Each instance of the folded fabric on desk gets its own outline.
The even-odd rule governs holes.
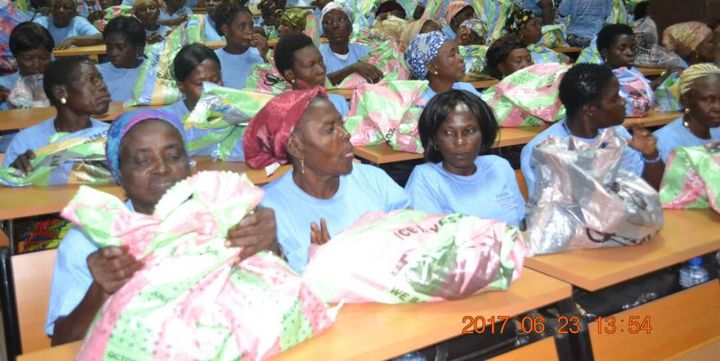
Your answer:
[[[405,80],[409,79],[410,73],[406,66],[400,50],[395,40],[376,30],[369,29],[365,29],[358,33],[357,42],[368,46],[373,50],[368,55],[360,60],[377,67],[384,75],[385,81],[400,80]],[[341,81],[335,88],[346,89],[354,89],[362,85],[367,83],[366,79],[357,73],[353,73]]]
[[[183,118],[183,124],[186,129],[188,149],[191,155],[211,155],[214,159],[234,161],[244,160],[244,154],[241,141],[249,120],[272,99],[274,95],[263,93],[222,87],[213,83],[205,82],[203,86],[203,92],[193,111]]]
[[[94,127],[71,133],[59,133],[52,139],[50,144],[34,151],[36,157],[31,161],[32,171],[25,175],[18,169],[11,167],[0,167],[0,185],[15,187],[34,186],[44,186],[74,184],[106,184],[114,182],[106,163],[105,156],[105,148],[107,129]]]
[[[533,127],[553,123],[565,117],[565,109],[559,98],[559,85],[562,78],[571,66],[555,63],[537,64],[517,71],[506,77],[500,82],[486,91],[481,97],[493,110],[494,115],[501,127]]]
[[[370,84],[366,83],[355,90],[352,97],[350,110],[345,121],[345,128],[351,135],[351,143],[355,146],[375,145],[387,142],[393,150],[414,153],[423,153],[424,150],[420,141],[417,127],[419,118],[422,111],[421,105],[423,94],[428,87],[428,81],[420,81],[399,80],[387,82],[384,81],[378,84]]]
[[[669,76],[656,88],[654,93],[655,103],[655,110],[662,112],[669,112],[682,111],[683,109],[679,99],[679,92],[678,88],[679,84],[679,73],[674,73]]]
[[[526,249],[524,242],[518,229],[504,223],[461,214],[434,215],[412,210],[401,210],[388,213],[372,212],[365,214],[349,228],[333,237],[329,242],[321,246],[311,246],[310,259],[303,276],[309,287],[326,302],[339,303],[377,302],[391,304],[424,302],[464,298],[483,291],[508,289],[510,283],[520,277]]]
[[[118,291],[107,300],[96,317],[77,359],[82,360],[109,359],[136,360],[255,360],[267,358],[300,343],[330,326],[336,316],[304,284],[282,259],[268,252],[260,252],[236,265],[240,249],[224,247],[226,233],[258,204],[263,194],[262,190],[251,183],[246,176],[231,172],[201,172],[171,187],[159,201],[152,216],[129,211],[120,199],[88,187],[81,187],[77,195],[63,211],[62,215],[83,228],[84,232],[100,247],[125,245],[131,254],[144,262],[144,266]]]
[[[571,136],[563,139],[551,136],[537,146],[532,154],[532,161],[535,165],[536,191],[529,203],[526,219],[531,254],[555,253],[574,249],[624,246],[642,244],[651,239],[663,226],[663,214],[657,192],[637,175],[620,170],[622,156],[626,146],[624,140],[609,130],[602,132],[596,144],[590,144]]]
[[[541,45],[548,48],[553,49],[551,48],[567,47],[566,39],[567,37],[565,24],[555,24],[553,25],[546,25],[541,28],[542,37],[538,45]]]
[[[667,163],[660,190],[660,199],[664,208],[669,209],[704,208],[711,208],[716,212],[720,213],[720,142],[714,142],[703,146],[679,147],[672,152]]]

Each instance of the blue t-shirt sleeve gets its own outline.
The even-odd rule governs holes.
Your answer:
[[[76,16],[73,21],[74,21],[75,33],[79,36],[89,36],[93,35],[100,34],[100,31],[95,28],[87,19],[82,17]]]
[[[363,171],[371,184],[374,184],[375,191],[381,196],[383,211],[389,211],[408,208],[410,204],[410,200],[405,190],[401,187],[381,169],[373,166],[365,165],[360,165]]]
[[[621,162],[621,169],[635,174],[641,177],[644,169],[644,163],[642,153],[634,149],[628,144],[626,144]],[[615,131],[616,135],[628,141],[633,137],[624,126],[617,126],[612,129]]]
[[[517,205],[514,209],[515,211],[510,223],[518,226],[525,216],[525,200],[520,191],[520,189],[515,176],[515,172],[505,158],[500,160],[502,161],[498,163],[499,173],[504,175],[498,180],[505,183],[504,189],[509,190],[512,194],[513,203]]]
[[[433,181],[428,176],[425,167],[417,166],[412,172],[406,185],[405,189],[411,201],[410,205],[413,209],[435,214],[443,213],[441,201],[434,192],[433,185],[428,183]],[[443,187],[443,184],[435,184],[436,187]]]
[[[53,335],[55,322],[60,317],[67,316],[77,307],[85,296],[93,281],[92,276],[87,265],[87,257],[97,248],[78,227],[72,227],[61,242],[58,252],[51,283],[50,296],[45,331],[49,335]]]
[[[532,155],[535,145],[539,143],[531,141],[522,148],[520,157],[521,169],[526,185],[528,192],[528,196],[530,197],[534,194],[535,188],[535,177],[532,162]]]
[[[329,100],[340,114],[343,119],[347,114],[349,112],[349,108],[347,100],[342,96],[337,94],[329,94],[328,98]]]

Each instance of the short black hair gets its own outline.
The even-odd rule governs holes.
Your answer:
[[[185,46],[177,53],[173,61],[173,68],[175,79],[181,82],[185,80],[199,64],[208,59],[215,61],[220,69],[220,62],[215,52],[203,44],[199,43],[194,43]]]
[[[46,49],[51,53],[52,53],[55,43],[50,33],[45,27],[33,22],[24,22],[17,25],[11,32],[9,40],[9,47],[11,52],[16,56],[20,53],[37,49]]]
[[[294,54],[299,50],[308,46],[314,46],[312,39],[308,36],[302,33],[290,33],[280,40],[276,46],[274,56],[275,66],[282,75],[287,70],[292,69],[294,62]]]
[[[111,19],[106,25],[103,32],[103,39],[105,40],[112,34],[123,34],[129,42],[137,46],[142,47],[146,46],[146,35],[145,30],[139,20],[134,17],[126,16],[118,16],[118,17]]]
[[[582,106],[593,101],[599,100],[615,75],[607,65],[589,64],[581,63],[576,65],[569,69],[562,79],[559,86],[559,96],[561,101],[565,107],[568,116],[575,116],[581,110]]]
[[[498,65],[504,62],[513,50],[520,49],[525,49],[526,47],[517,35],[507,35],[498,39],[490,45],[486,53],[486,72],[491,76],[501,80],[502,75],[498,67]]]
[[[453,90],[435,95],[425,107],[420,117],[418,125],[418,129],[421,141],[425,151],[424,155],[426,160],[435,163],[443,161],[443,157],[440,151],[436,146],[436,135],[439,128],[449,115],[455,111],[456,105],[462,103],[466,105],[478,121],[482,139],[482,143],[480,153],[485,153],[492,145],[495,141],[498,131],[498,124],[490,107],[479,97],[465,90]]]
[[[598,51],[602,51],[604,49],[609,49],[617,38],[622,35],[627,35],[634,36],[633,29],[629,26],[625,24],[608,24],[603,27],[598,34],[597,37],[596,43]]]
[[[643,1],[636,4],[633,12],[635,21],[636,20],[638,20],[647,16],[648,14],[648,10],[650,3],[650,1]]]
[[[59,100],[55,98],[53,91],[54,86],[67,86],[74,80],[78,78],[77,72],[81,64],[86,63],[94,65],[92,61],[86,57],[75,57],[62,57],[55,60],[50,63],[45,70],[43,77],[43,89],[50,103],[55,106],[59,105]]]
[[[213,22],[215,20],[215,28],[219,35],[223,36],[225,35],[222,31],[222,25],[231,23],[235,16],[239,13],[246,13],[252,21],[253,16],[249,9],[245,6],[233,4],[223,4],[218,7],[212,15]]]

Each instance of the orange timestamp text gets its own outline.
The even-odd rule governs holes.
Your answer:
[[[589,331],[596,331],[600,334],[613,334],[617,332],[621,333],[636,334],[643,332],[649,334],[652,330],[651,320],[650,316],[642,316],[630,315],[626,321],[624,318],[617,318],[613,316],[603,317],[599,317],[595,319],[596,327]],[[503,333],[507,324],[511,317],[507,316],[494,316],[488,317],[467,315],[463,317],[462,322],[464,326],[462,333],[467,334],[499,333]],[[558,316],[553,320],[553,324],[557,326],[555,333],[560,334],[577,334],[581,332],[582,328],[582,323],[579,316]],[[518,320],[519,322],[520,331],[526,334],[543,334],[546,330],[546,318],[538,314],[538,316],[525,316]]]

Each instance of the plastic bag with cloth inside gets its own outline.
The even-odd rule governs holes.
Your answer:
[[[120,199],[89,187],[83,187],[61,214],[80,227],[98,247],[126,246],[130,254],[145,263],[126,284],[105,302],[91,326],[77,360],[107,359],[140,360],[256,360],[268,358],[313,336],[332,325],[335,315],[304,284],[282,259],[266,251],[257,254],[237,263],[241,249],[223,245],[227,232],[258,204],[264,192],[251,183],[245,175],[229,172],[202,172],[176,184],[160,199],[152,215],[139,214],[129,210]]]
[[[666,165],[660,191],[660,199],[664,209],[710,208],[720,214],[720,141],[701,146],[685,147],[678,147],[671,154]]]
[[[49,145],[35,150],[35,158],[31,160],[32,171],[26,175],[16,168],[10,167],[0,167],[0,185],[16,187],[31,186],[44,186],[74,184],[102,184],[115,183],[106,163],[105,150],[107,128],[92,127],[71,133],[58,133],[51,140]]]
[[[655,110],[662,112],[674,112],[683,110],[682,104],[680,103],[678,86],[679,86],[679,73],[672,73],[654,90]]]
[[[654,103],[654,93],[647,79],[638,70],[621,67],[612,70],[620,84],[620,96],[626,101],[625,110],[626,117],[645,117],[648,113]]]
[[[376,84],[364,84],[355,90],[352,97],[350,109],[345,120],[345,128],[351,135],[351,143],[355,146],[362,146],[380,144],[386,142],[395,150],[413,153],[423,153],[424,149],[420,140],[417,126],[422,109],[422,95],[429,86],[427,81],[398,80]]]
[[[145,49],[145,59],[142,64],[136,81],[133,90],[132,98],[125,103],[126,107],[142,105],[165,105],[174,103],[179,100],[181,95],[177,85],[173,70],[173,63],[175,56],[183,46],[194,43],[202,43],[204,39],[205,16],[199,15],[191,15],[188,20],[168,34],[163,41],[147,45]]]
[[[425,302],[458,299],[489,290],[504,290],[520,276],[526,250],[525,244],[518,229],[504,223],[461,214],[435,215],[413,210],[399,210],[388,213],[371,212],[364,215],[349,228],[338,234],[323,246],[311,246],[309,262],[302,277],[308,285],[323,301],[333,303],[344,302],[351,303],[376,302],[390,304]]]
[[[270,94],[222,87],[213,83],[205,82],[203,86],[203,92],[193,111],[182,119],[186,132],[188,150],[191,156],[210,156],[214,159],[233,161],[239,161],[244,160],[244,151],[242,145],[242,138],[248,123],[255,114],[274,97]]]
[[[548,48],[552,48],[567,47],[566,38],[567,37],[565,24],[556,24],[552,25],[544,25],[541,29],[542,37],[538,45],[540,45]]]
[[[499,83],[488,89],[481,97],[493,110],[494,115],[501,127],[532,127],[556,122],[565,116],[565,109],[559,98],[559,85],[562,78],[571,66],[555,63],[535,64],[515,72],[505,78]]]
[[[637,245],[647,242],[663,227],[663,215],[658,193],[639,176],[620,170],[622,156],[627,143],[610,129],[602,132],[596,144],[589,144],[572,136],[565,138],[551,136],[534,148],[531,161],[535,164],[536,192],[530,200],[526,220],[531,254],[555,253],[575,249]]]

